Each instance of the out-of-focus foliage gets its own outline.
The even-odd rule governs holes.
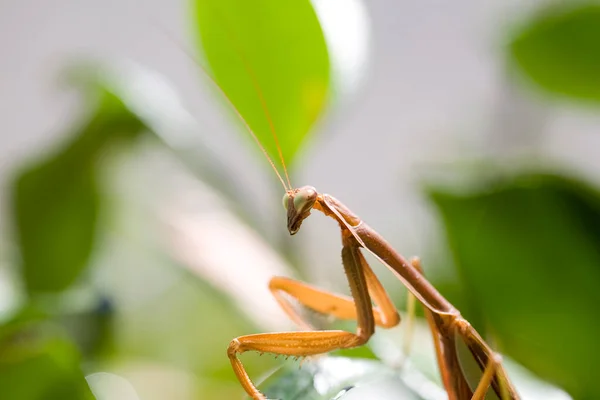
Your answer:
[[[22,273],[29,292],[53,292],[63,290],[74,282],[88,264],[95,240],[97,224],[99,200],[97,183],[99,158],[114,141],[137,136],[143,127],[139,119],[129,112],[120,100],[108,92],[103,92],[95,115],[72,135],[69,142],[57,151],[40,161],[36,161],[20,173],[15,184],[13,202],[15,220],[23,264]]]
[[[218,397],[218,391],[225,387],[231,392],[240,394],[239,386],[226,353],[227,346],[232,339],[243,334],[258,333],[259,329],[253,321],[249,320],[225,295],[201,280],[190,275],[180,266],[175,271],[182,281],[175,290],[171,290],[164,294],[159,304],[152,304],[139,310],[133,315],[121,314],[120,340],[117,350],[119,354],[142,359],[151,359],[192,371],[204,380],[207,386],[213,386],[217,393],[212,393],[212,397]],[[278,364],[271,357],[257,357],[243,358],[249,373],[256,378]],[[155,346],[162,342],[166,342],[169,346]]]
[[[564,387],[577,399],[600,398],[600,385],[593,365],[600,355],[594,320],[600,300],[598,285],[600,276],[600,194],[584,184],[561,176],[529,174],[487,184],[480,189],[458,193],[434,191],[431,196],[441,214],[447,233],[449,243],[473,308],[481,315],[503,351],[539,375]]]
[[[600,5],[596,3],[582,3],[556,2],[556,4],[543,10],[524,26],[514,37],[510,46],[512,57],[516,63],[527,76],[541,87],[553,93],[596,102],[600,102],[600,32]]]
[[[164,104],[166,97],[160,89],[162,82],[153,82],[149,77],[157,78],[141,68],[103,65],[92,68],[76,68],[72,76],[96,106],[88,122],[70,134],[67,144],[42,160],[18,172],[14,192],[15,221],[20,240],[19,245],[25,262],[23,279],[32,295],[31,303],[25,305],[18,317],[3,324],[0,331],[0,382],[7,380],[6,388],[12,400],[47,399],[92,399],[81,366],[83,356],[88,361],[94,360],[138,358],[155,360],[183,368],[190,368],[206,380],[201,393],[208,398],[241,392],[225,353],[228,343],[237,334],[255,332],[258,328],[220,293],[199,279],[189,279],[189,274],[180,267],[168,263],[174,278],[187,282],[178,286],[178,290],[164,296],[158,305],[138,308],[133,314],[114,309],[111,292],[78,307],[69,304],[75,299],[69,291],[76,285],[84,269],[89,266],[91,253],[102,233],[96,221],[104,204],[97,178],[105,167],[109,152],[121,147],[143,137],[166,138],[160,130],[183,129],[169,114],[176,104]],[[255,376],[272,366],[272,358],[263,358],[248,363],[248,371]],[[139,89],[162,94],[160,107],[151,101],[158,100]],[[31,373],[39,373],[45,377],[31,384]],[[157,141],[169,151],[175,150],[164,141]],[[85,290],[96,293],[102,289],[88,286]],[[38,304],[43,306],[44,312],[33,312]],[[198,175],[207,176],[210,171],[201,171]],[[88,365],[87,372],[93,372],[95,367]],[[148,272],[144,269],[138,272],[142,276]],[[147,114],[149,109],[153,111],[152,119]],[[47,291],[57,292],[48,298]],[[153,327],[150,333],[146,331],[149,325]],[[160,345],[165,340],[172,344]],[[156,115],[161,110],[166,115]]]
[[[7,399],[22,400],[68,399],[79,400],[90,400],[94,398],[90,391],[80,367],[81,360],[77,348],[59,325],[46,319],[46,316],[31,309],[27,309],[9,321],[0,326],[0,385],[3,394]]]
[[[285,1],[271,0],[250,1],[240,0],[194,0],[194,26],[201,52],[205,55],[217,82],[247,122],[274,160],[278,159],[275,141],[269,125],[269,117],[279,137],[282,153],[288,163],[292,162],[305,137],[325,107],[330,83],[330,70],[328,53],[322,30],[314,10],[308,0]],[[242,132],[248,139],[248,132]],[[268,108],[268,117],[264,109]]]

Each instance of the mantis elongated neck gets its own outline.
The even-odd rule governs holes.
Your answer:
[[[342,230],[346,229],[350,231],[360,245],[370,252],[392,271],[421,302],[426,307],[431,311],[437,314],[445,314],[458,315],[458,310],[438,292],[432,284],[422,275],[379,234],[365,223],[342,203],[330,195],[323,194],[318,196],[314,208],[335,219],[340,225]]]

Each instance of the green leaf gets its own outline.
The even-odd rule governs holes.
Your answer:
[[[97,111],[89,121],[73,133],[69,142],[61,148],[22,170],[16,179],[13,189],[13,199],[14,219],[21,252],[23,277],[29,292],[53,292],[63,290],[76,280],[88,263],[94,244],[99,205],[97,178],[99,160],[109,144],[116,139],[135,136],[141,131],[142,126],[138,119],[126,110],[122,102],[108,92],[104,92]]]
[[[325,41],[317,16],[308,0],[281,1],[277,0],[194,0],[195,31],[198,41],[218,83],[254,131],[271,156],[277,160],[276,145],[271,133],[267,116],[261,105],[261,97],[267,107],[275,129],[279,136],[282,152],[287,162],[292,162],[302,142],[325,106],[329,89],[330,77],[329,59]],[[248,132],[243,133],[249,138]]]
[[[487,325],[503,351],[538,375],[563,387],[577,399],[600,398],[600,382],[594,366],[600,356],[597,324],[595,320],[600,302],[600,245],[600,194],[582,183],[558,176],[532,174],[486,185],[484,189],[459,194],[433,190],[431,196],[442,216],[450,246],[475,310],[484,317]]]
[[[80,368],[80,357],[76,348],[66,337],[57,326],[43,319],[41,315],[36,313],[20,315],[0,329],[0,386],[2,390],[3,398],[14,400],[52,400],[56,399],[91,400],[93,396],[85,380],[83,373]]]
[[[600,102],[600,4],[588,4],[575,6],[562,3],[553,6],[537,16],[515,35],[510,46],[510,52],[515,62],[528,77],[543,88],[553,93],[596,102]]]

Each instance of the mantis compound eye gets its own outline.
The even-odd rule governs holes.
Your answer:
[[[287,193],[285,193],[282,200],[284,209],[287,211],[288,210],[289,198],[289,194]]]
[[[307,186],[300,189],[298,191],[294,197],[293,201],[295,210],[299,213],[303,213],[312,207],[317,197],[317,193],[315,189],[311,187]]]

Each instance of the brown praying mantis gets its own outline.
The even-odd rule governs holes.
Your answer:
[[[304,220],[315,210],[336,221],[340,229],[342,244],[342,263],[351,291],[351,297],[334,293],[285,277],[273,277],[268,288],[286,313],[303,331],[254,334],[237,337],[230,342],[227,353],[235,373],[245,391],[255,400],[267,399],[255,386],[238,357],[241,353],[252,351],[287,356],[306,357],[364,345],[374,333],[375,326],[390,328],[400,324],[399,313],[361,251],[366,250],[392,271],[423,306],[433,338],[437,362],[449,400],[483,400],[490,389],[502,400],[514,400],[519,398],[502,364],[501,359],[452,305],[424,278],[418,258],[407,260],[390,246],[387,241],[332,195],[320,193],[312,186],[292,187],[274,127],[262,91],[246,58],[241,56],[244,67],[250,77],[273,136],[286,177],[285,181],[250,126],[224,91],[203,67],[199,66],[209,80],[225,98],[261,150],[275,172],[285,191],[283,205],[287,212],[287,229],[291,235],[297,234]],[[284,293],[309,309],[344,320],[356,320],[357,326],[355,333],[341,330],[315,330],[294,308]],[[462,368],[457,346],[462,340],[481,371],[479,382],[471,386]]]
[[[266,399],[250,379],[238,357],[242,353],[249,351],[299,357],[317,355],[340,349],[346,349],[364,345],[374,333],[375,326],[390,328],[400,324],[400,317],[393,303],[361,252],[364,248],[391,270],[423,305],[433,337],[436,356],[442,379],[450,400],[483,400],[490,388],[503,400],[519,399],[502,365],[500,358],[461,315],[423,276],[419,260],[415,258],[409,261],[392,248],[388,242],[337,199],[329,195],[318,193],[315,188],[309,186],[293,189],[286,171],[287,186],[250,127],[245,123],[246,127],[258,144],[274,169],[286,191],[282,201],[287,213],[287,228],[291,235],[297,234],[304,220],[310,216],[312,210],[316,210],[333,219],[340,225],[342,244],[342,262],[351,291],[351,297],[335,294],[286,277],[273,277],[269,284],[269,289],[287,315],[305,331],[255,334],[237,337],[231,341],[227,352],[233,368],[245,391],[254,399]],[[331,315],[337,318],[357,321],[356,333],[339,330],[316,331],[306,322],[281,293],[291,296],[304,306],[323,314]],[[460,364],[457,346],[457,340],[463,340],[483,373],[475,389],[470,386]],[[267,117],[266,105],[262,102]]]
[[[340,226],[342,241],[342,261],[351,291],[351,298],[332,293],[286,277],[273,277],[268,287],[285,312],[305,331],[256,334],[234,338],[228,347],[228,354],[234,370],[244,389],[254,399],[265,399],[251,381],[237,355],[247,351],[265,352],[290,356],[308,356],[321,354],[335,350],[351,348],[365,344],[373,334],[375,326],[390,328],[400,323],[398,312],[361,252],[361,248],[366,249],[391,270],[424,306],[433,336],[437,359],[443,382],[450,400],[483,400],[490,386],[502,400],[519,399],[502,365],[500,358],[484,341],[474,329],[446,299],[423,277],[419,260],[415,258],[409,262],[391,247],[388,242],[339,201],[330,195],[318,193],[313,187],[307,186],[297,189],[287,188],[283,203],[287,211],[287,228],[292,235],[298,232],[303,221],[315,210],[322,212],[325,216],[333,218]],[[320,313],[332,315],[340,319],[352,319],[357,321],[357,328],[355,333],[340,330],[316,331],[302,318],[281,294],[283,292],[296,299],[303,305]],[[470,387],[460,365],[456,340],[463,340],[484,373],[475,389]]]

